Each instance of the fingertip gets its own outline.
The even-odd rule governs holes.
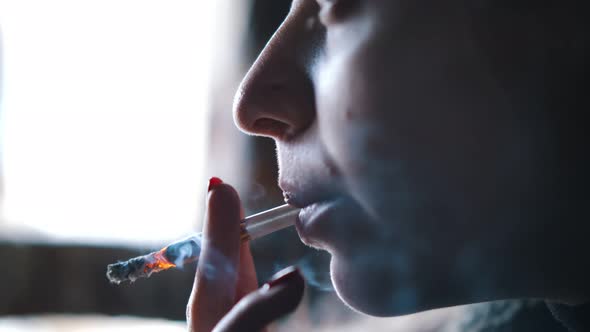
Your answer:
[[[208,191],[210,191],[215,187],[224,182],[219,178],[217,177],[211,177],[209,180],[208,187]]]
[[[207,225],[206,229],[211,227],[220,228],[231,228],[239,229],[239,222],[241,218],[242,212],[241,204],[239,196],[236,190],[230,185],[226,183],[219,183],[209,190],[207,202]]]
[[[281,271],[278,277],[270,281],[256,291],[249,294],[240,300],[236,306],[221,320],[216,328],[216,331],[257,331],[262,329],[273,321],[282,317],[294,311],[302,300],[304,292],[305,284],[303,277],[298,269],[294,268],[289,268],[288,272]]]
[[[283,316],[295,310],[303,298],[305,287],[305,281],[301,273],[298,268],[292,266],[284,269],[278,272],[266,283],[258,291],[262,296],[266,298],[275,316]]]
[[[261,292],[272,292],[276,290],[278,296],[282,297],[283,300],[288,299],[288,301],[284,301],[285,305],[284,311],[289,312],[293,310],[297,307],[303,296],[305,287],[305,281],[301,272],[296,266],[290,266],[278,272],[266,283],[261,287]]]
[[[299,269],[295,266],[289,266],[274,274],[265,285],[269,289],[276,286],[283,284],[292,283],[303,283],[303,278]]]
[[[208,190],[208,203],[209,207],[212,207],[211,204],[215,204],[218,200],[230,200],[239,203],[240,199],[238,194],[234,187],[227,183],[220,182],[213,185],[210,183]]]

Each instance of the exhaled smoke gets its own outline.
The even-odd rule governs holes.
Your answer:
[[[469,332],[473,332],[496,331],[505,325],[509,325],[513,318],[525,307],[534,305],[537,301],[527,300],[505,300],[501,301],[497,301],[484,303],[474,304],[466,307],[465,319],[458,324],[457,330]]]
[[[298,263],[297,265],[301,270],[308,284],[316,289],[323,291],[330,292],[335,290],[331,282],[329,272],[321,271],[313,267],[305,261]]]
[[[322,291],[330,292],[334,290],[330,277],[330,273],[328,268],[330,256],[327,252],[318,251],[307,255],[298,260],[295,264],[275,264],[274,267],[275,272],[279,271],[289,265],[296,265],[302,273],[305,279],[307,284],[315,289]]]
[[[267,191],[265,187],[261,184],[256,182],[250,185],[247,194],[243,196],[246,198],[246,202],[245,202],[247,206],[256,206],[260,203],[265,201],[265,198],[267,198]]]

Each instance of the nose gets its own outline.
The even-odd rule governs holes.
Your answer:
[[[237,126],[246,133],[274,138],[276,140],[289,140],[303,132],[313,123],[315,116],[315,103],[314,90],[309,68],[306,68],[306,40],[309,40],[309,29],[305,29],[305,22],[294,13],[290,13],[279,29],[275,33],[244,78],[236,94],[233,110],[234,120]]]

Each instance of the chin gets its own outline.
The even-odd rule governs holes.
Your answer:
[[[395,268],[385,265],[381,258],[377,258],[369,253],[369,255],[355,255],[355,257],[341,257],[333,254],[330,265],[332,282],[339,298],[352,309],[363,314],[380,317],[386,317],[410,314],[419,311],[417,288],[404,283],[397,282]]]

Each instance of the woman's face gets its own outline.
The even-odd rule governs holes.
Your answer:
[[[506,46],[480,23],[477,8],[469,8],[459,1],[295,0],[287,18],[269,42],[243,81],[235,101],[235,119],[241,129],[252,134],[272,137],[276,141],[280,170],[279,183],[289,203],[303,207],[297,226],[301,238],[306,244],[326,250],[332,255],[331,269],[332,279],[339,296],[352,307],[367,314],[389,316],[445,306],[504,297],[534,295],[516,293],[513,280],[525,280],[527,271],[539,273],[530,261],[535,243],[521,245],[520,239],[528,231],[529,209],[536,196],[533,184],[539,175],[531,172],[537,157],[536,129],[522,119],[527,115],[517,112],[507,91],[511,77],[494,75],[486,49],[494,46],[499,54],[522,51],[515,45]]]

